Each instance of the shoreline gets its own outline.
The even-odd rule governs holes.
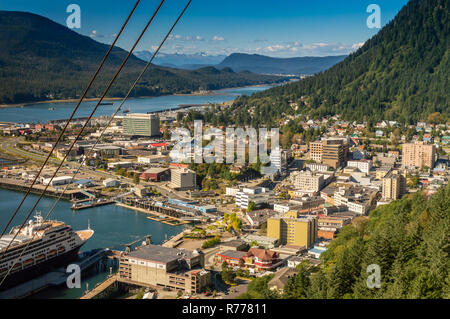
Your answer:
[[[225,95],[225,93],[221,93],[220,91],[232,89],[243,89],[253,87],[265,87],[263,86],[273,87],[276,83],[270,84],[260,84],[244,86],[224,88],[216,90],[209,91],[202,93],[184,93],[164,94],[156,96],[144,96],[132,98],[133,99],[140,99],[155,98],[163,96],[204,96],[221,95]],[[28,107],[34,105],[46,104],[57,103],[75,103],[79,101],[79,99],[61,99],[57,100],[48,100],[32,102],[28,102],[13,104],[0,104],[0,109],[13,108],[19,108]],[[114,97],[112,98],[104,98],[103,101],[121,101],[124,97]],[[99,98],[85,98],[82,102],[94,102],[99,100]]]

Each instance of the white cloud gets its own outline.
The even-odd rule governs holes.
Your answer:
[[[211,39],[214,41],[224,41],[225,39],[226,38],[222,37],[216,35]]]
[[[352,49],[356,50],[363,46],[365,42],[358,42],[360,43],[356,43],[352,45]]]
[[[92,38],[102,38],[105,36],[103,35],[98,33],[97,30],[92,30],[90,35],[88,35]]]

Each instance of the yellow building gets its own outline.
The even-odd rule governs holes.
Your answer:
[[[267,224],[267,237],[271,238],[275,238],[279,240],[281,244],[287,244],[299,246],[309,247],[316,241],[318,228],[317,218],[314,216],[303,216],[295,211],[291,211],[280,217],[273,217],[268,219]]]

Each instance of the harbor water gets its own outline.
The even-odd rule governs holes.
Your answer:
[[[183,226],[172,226],[148,219],[146,214],[129,209],[113,205],[104,206],[73,212],[70,207],[71,203],[67,201],[60,201],[50,217],[52,219],[63,221],[71,226],[75,230],[87,229],[88,223],[95,232],[92,238],[82,247],[81,252],[98,248],[109,248],[119,250],[124,250],[126,244],[136,241],[146,235],[151,234],[153,243],[158,244],[182,231]],[[92,274],[87,278],[82,278],[81,288],[68,289],[64,287],[58,288],[50,288],[34,296],[34,298],[78,298],[85,292],[87,282],[90,290],[98,283],[104,280],[109,273],[109,267],[103,271]],[[11,215],[24,196],[24,193],[0,189],[0,224],[3,228],[7,223]],[[37,195],[29,195],[23,206],[12,223],[12,226],[20,225],[38,197]],[[44,197],[40,202],[37,209],[45,217],[56,199]]]
[[[184,104],[197,104],[220,103],[233,100],[242,95],[247,95],[268,89],[271,86],[253,86],[241,88],[226,89],[215,91],[207,95],[173,95],[145,98],[130,99],[122,106],[122,110],[130,110],[131,113],[143,113],[174,109]],[[76,104],[75,102],[64,102],[60,103],[45,103],[13,108],[0,108],[0,121],[23,123],[45,123],[50,120],[59,120],[68,118]],[[102,105],[98,107],[95,116],[111,116],[121,101],[113,101],[114,105]],[[83,102],[75,115],[76,118],[84,117],[88,117],[97,102]]]
[[[113,205],[104,206],[77,211],[71,211],[71,203],[61,200],[51,215],[51,219],[61,220],[70,225],[75,230],[86,229],[89,225],[96,232],[91,239],[83,246],[81,251],[86,251],[98,248],[106,248],[124,250],[126,244],[136,241],[146,235],[151,234],[153,243],[159,244],[182,231],[184,226],[172,226],[148,219],[146,214]],[[178,108],[181,104],[195,104],[220,103],[233,100],[242,95],[248,95],[270,88],[270,86],[256,86],[252,87],[219,90],[207,95],[178,95],[149,98],[131,99],[124,104],[123,110],[128,109],[133,113],[144,113]],[[76,103],[45,103],[16,108],[6,108],[0,109],[0,121],[23,123],[44,123],[50,120],[65,119],[69,117]],[[78,298],[85,292],[87,283],[90,290],[105,279],[109,273],[108,266],[82,278],[81,288],[69,289],[65,287],[50,288],[33,296],[33,298]],[[0,225],[3,229],[16,207],[23,197],[23,193],[8,190],[0,189]],[[20,225],[37,198],[37,195],[29,195],[22,208],[10,226]],[[45,216],[56,199],[43,197],[36,209]],[[101,105],[94,116],[108,115],[112,114],[120,101],[114,101],[114,105]],[[96,102],[88,102],[82,104],[75,117],[84,117],[88,116]]]

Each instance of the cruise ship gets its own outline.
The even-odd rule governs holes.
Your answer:
[[[91,238],[94,232],[89,226],[87,230],[74,231],[71,226],[59,221],[45,221],[40,213],[36,213],[34,220],[30,220],[26,226],[21,229],[17,226],[11,229],[10,234],[0,237],[0,283],[7,273],[9,268],[13,267],[0,287],[0,291],[7,289],[34,278],[51,270],[69,263],[77,258],[79,249]],[[25,245],[29,245],[22,256],[20,256]]]

